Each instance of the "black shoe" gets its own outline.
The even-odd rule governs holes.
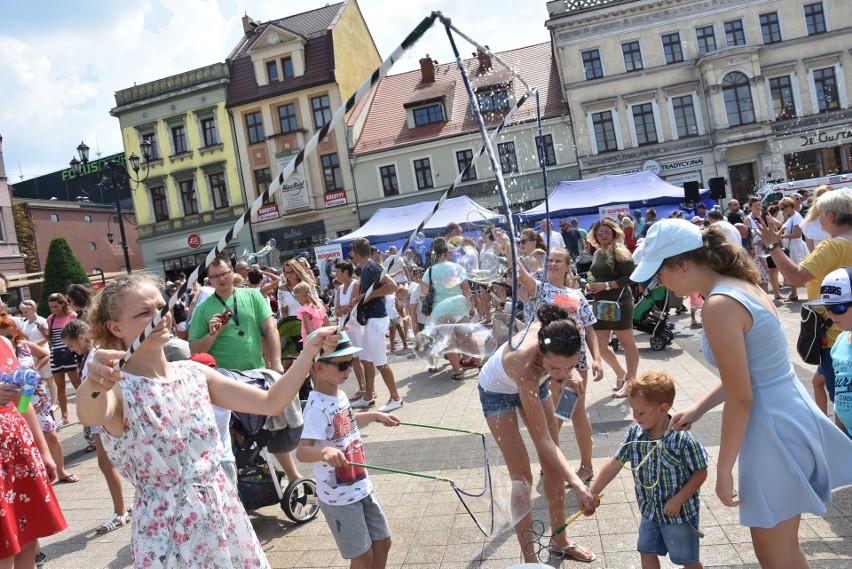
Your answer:
[[[36,567],[43,567],[45,563],[46,556],[43,552],[39,552],[35,557],[35,563]]]

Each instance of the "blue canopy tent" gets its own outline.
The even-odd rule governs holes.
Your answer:
[[[373,245],[384,251],[391,246],[402,247],[410,235],[433,209],[437,201],[425,201],[402,206],[378,209],[371,218],[355,231],[347,235],[329,241],[329,243],[340,243],[347,255],[352,242],[357,238],[366,238]],[[478,232],[490,225],[505,223],[505,216],[496,213],[478,204],[465,195],[446,200],[424,227],[423,232],[427,238],[422,248],[427,250],[432,238],[442,235],[449,224],[455,222],[462,226],[464,232],[476,238]]]
[[[558,220],[574,217],[578,218],[581,227],[587,228],[600,218],[599,207],[628,204],[630,211],[641,209],[643,214],[650,206],[656,210],[658,218],[668,217],[674,210],[683,210],[687,220],[694,214],[684,203],[684,190],[680,187],[669,184],[650,171],[636,173],[608,175],[589,179],[559,182],[549,196],[550,217],[558,227]],[[532,222],[545,218],[545,204],[541,203],[537,207],[515,214],[520,222]],[[700,201],[710,209],[716,202],[710,198],[708,189],[700,189]]]

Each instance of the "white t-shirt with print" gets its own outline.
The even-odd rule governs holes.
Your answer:
[[[303,415],[304,421],[302,439],[313,439],[317,448],[331,446],[342,451],[348,461],[362,464],[366,463],[363,445],[353,411],[345,394],[339,390],[336,397],[323,394],[317,391],[311,391]],[[328,505],[345,505],[360,501],[371,493],[372,486],[364,467],[349,467],[335,468],[322,461],[316,461],[313,467],[319,500]]]

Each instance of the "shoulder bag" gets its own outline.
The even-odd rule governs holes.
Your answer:
[[[610,322],[619,321],[621,318],[621,312],[620,299],[627,287],[623,287],[616,301],[598,300],[594,300],[594,312],[595,316],[598,321]]]

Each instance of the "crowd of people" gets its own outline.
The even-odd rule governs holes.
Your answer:
[[[467,370],[476,370],[481,410],[514,482],[512,501],[521,513],[515,527],[524,560],[536,561],[527,545],[533,472],[522,434],[524,425],[538,455],[553,537],[548,547],[553,554],[589,562],[596,554],[556,529],[564,524],[566,483],[574,492],[578,508],[591,515],[599,505],[599,494],[624,466],[633,471],[642,520],[636,545],[644,566],[653,566],[658,554],[690,568],[700,568],[698,490],[707,477],[708,454],[688,429],[712,408],[724,403],[715,492],[725,506],[739,506],[741,523],[749,528],[758,559],[763,567],[809,567],[797,537],[802,512],[823,514],[832,489],[852,482],[852,394],[848,374],[852,265],[852,190],[820,188],[813,197],[802,191],[767,207],[754,197],[745,212],[731,199],[725,210],[696,205],[659,220],[652,207],[597,220],[586,231],[575,218],[523,228],[516,239],[493,225],[471,234],[455,223],[429,243],[382,251],[363,239],[353,241],[348,257],[330,262],[324,276],[307,254],[286,260],[279,268],[218,256],[205,268],[206,277],[183,294],[120,370],[115,368],[125,351],[186,280],[167,282],[145,273],[117,277],[95,296],[82,284],[48,297],[49,317],[38,316],[33,300],[20,304],[21,318],[0,312],[0,360],[6,373],[18,367],[37,369],[42,379],[27,410],[16,411],[21,388],[0,382],[0,529],[0,568],[26,566],[44,558],[37,540],[67,527],[50,482],[73,484],[81,480],[66,468],[57,430],[69,424],[67,381],[71,382],[89,453],[95,451],[115,508],[96,533],[132,526],[132,552],[136,566],[269,566],[236,491],[237,475],[228,427],[230,410],[275,416],[300,395],[305,407],[301,441],[269,446],[289,481],[302,478],[297,461],[314,464],[320,506],[343,557],[354,567],[384,567],[392,543],[389,525],[364,468],[365,456],[359,428],[372,421],[395,427],[404,404],[388,353],[414,349],[430,376],[448,364],[451,380],[464,381]],[[633,335],[635,299],[653,283],[668,288],[668,301],[656,310],[690,311],[692,326],[703,329],[703,354],[719,371],[720,382],[689,408],[672,410],[677,379],[661,371],[640,371],[640,353]],[[809,396],[796,378],[776,310],[783,286],[790,288],[786,301],[795,303],[804,284],[809,304],[832,317]],[[602,381],[605,363],[611,372],[613,398],[626,398],[636,421],[596,478],[592,458],[592,427],[585,409],[588,380]],[[218,369],[244,371],[266,369],[280,377],[264,392],[220,374]],[[558,446],[563,420],[571,422],[581,454],[573,467]],[[567,415],[554,412],[568,391],[577,401]],[[349,395],[340,391],[352,368],[359,388]],[[122,478],[136,489],[132,510],[124,500]],[[827,418],[832,401],[835,425]],[[623,362],[612,347],[622,346]]]

